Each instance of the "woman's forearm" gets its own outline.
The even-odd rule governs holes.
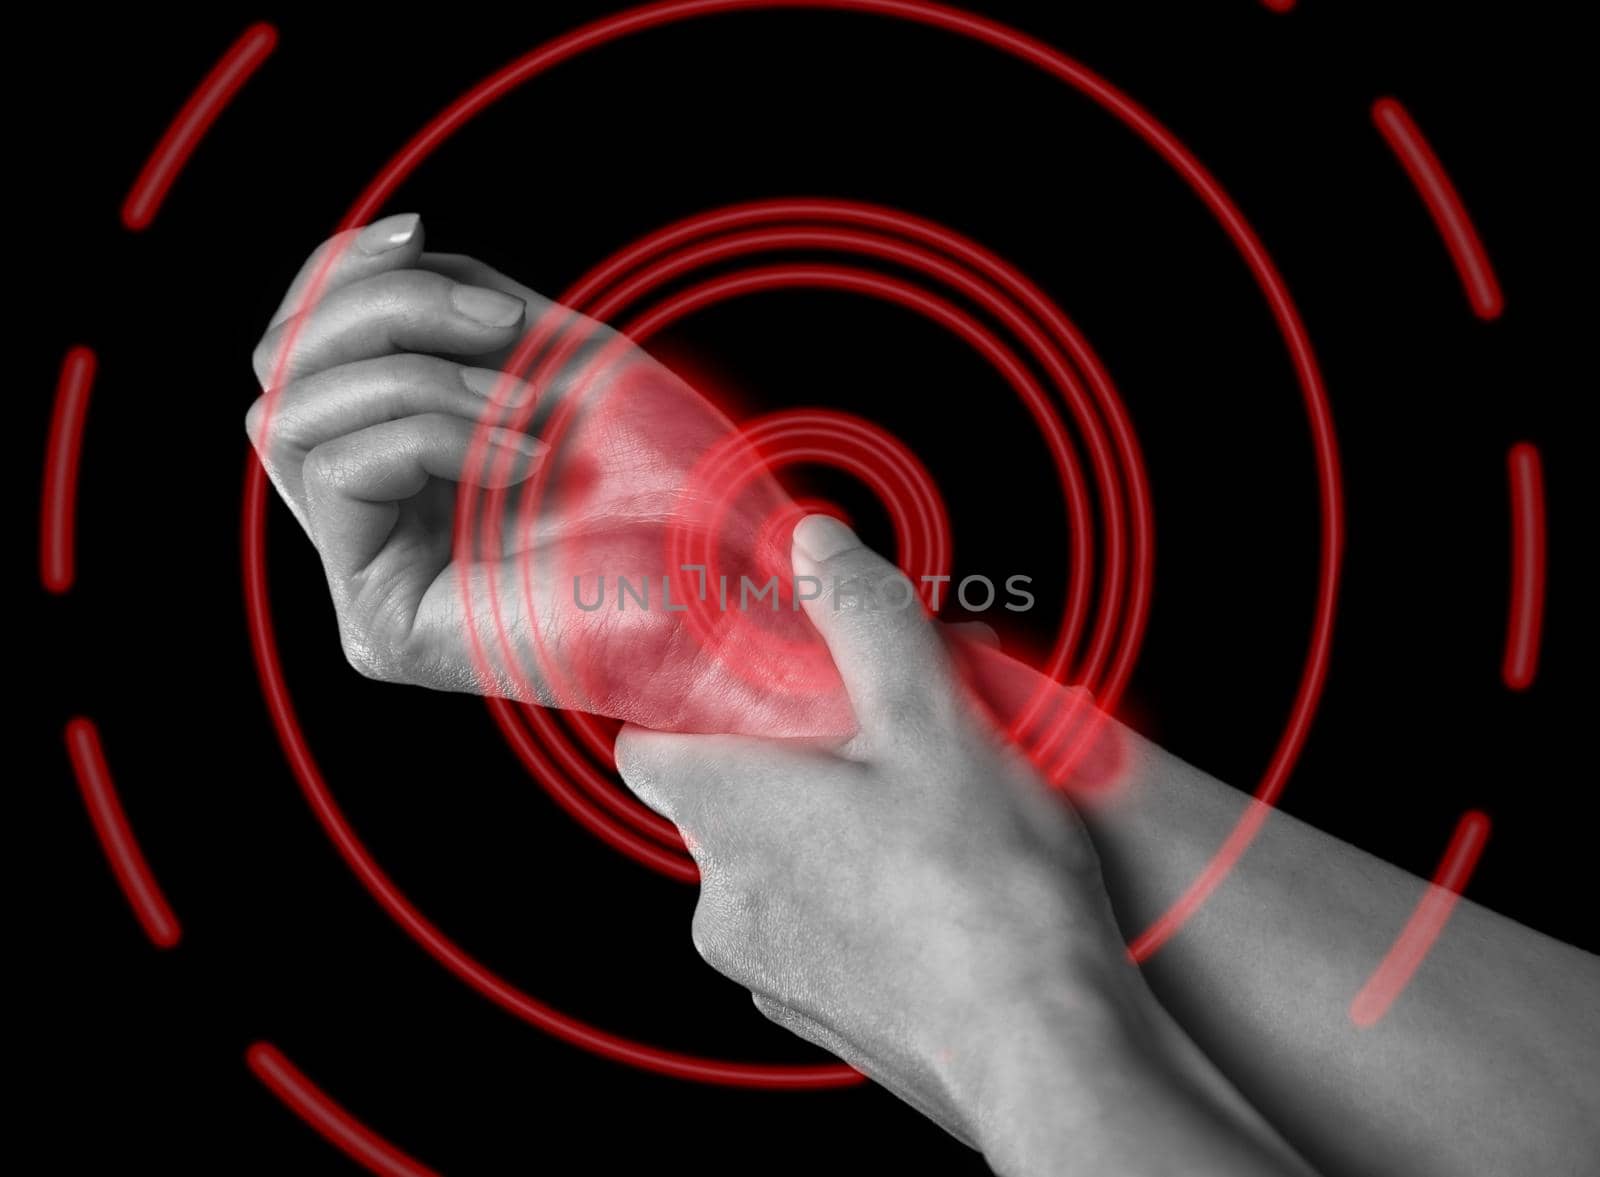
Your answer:
[[[1402,995],[1377,1025],[1360,1029],[1349,1016],[1352,1001],[1430,884],[1273,809],[1228,877],[1144,966],[1151,986],[1192,1037],[1308,1158],[1331,1174],[1577,1173],[1600,1153],[1600,1104],[1589,1080],[1600,1068],[1600,960],[1463,900]],[[1253,801],[1121,727],[1124,780],[1100,802],[1082,803],[1121,925],[1131,938],[1160,916],[1195,880]]]
[[[1006,1024],[1006,1049],[996,1052],[971,1123],[987,1161],[1001,1177],[1074,1174],[1181,1174],[1190,1177],[1308,1177],[1312,1172],[1157,1006],[1151,1005],[1157,1020],[1131,1025],[1122,1011],[1099,1018],[1094,1032],[1084,1035],[1080,1008],[1058,1012],[1050,1000],[1035,1000]]]

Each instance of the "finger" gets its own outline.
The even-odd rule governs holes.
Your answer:
[[[382,218],[365,226],[336,234],[318,246],[303,264],[269,323],[269,328],[306,308],[300,305],[315,281],[319,297],[350,283],[384,271],[413,266],[421,254],[424,236],[419,216],[413,212]]]
[[[771,787],[790,785],[796,778],[815,775],[815,757],[830,755],[818,741],[769,739],[740,735],[661,732],[628,724],[619,731],[613,750],[617,768],[625,783],[648,807],[677,824],[685,834],[719,840],[721,835],[737,830],[746,838],[759,837],[765,825],[753,811],[766,805]],[[830,803],[825,790],[819,787],[806,790],[805,801],[824,805]]]
[[[457,282],[498,290],[522,299],[530,308],[530,319],[537,319],[540,313],[556,305],[548,299],[484,262],[465,254],[430,251],[420,254],[417,264],[419,268],[436,272]]]
[[[580,381],[579,389],[593,388],[596,380],[604,377],[606,369],[593,366],[602,357],[611,366],[634,353],[631,345],[619,352],[615,346],[621,341],[617,332],[609,326],[551,300],[479,260],[466,255],[429,252],[422,255],[418,264],[458,282],[498,290],[522,299],[527,306],[526,325],[551,350],[559,349],[562,361],[554,371],[539,366],[540,412],[547,412]],[[482,357],[483,361],[504,368],[511,357],[511,349]]]
[[[864,546],[850,529],[831,516],[811,515],[800,521],[793,534],[792,557],[796,577],[813,577],[820,590],[815,596],[801,595],[808,616],[826,642],[863,733],[873,738],[901,736],[908,723],[947,698],[950,663],[935,629],[925,615],[914,587],[896,567]]]
[[[436,357],[404,353],[343,365],[320,372],[258,397],[246,414],[246,431],[280,493],[303,522],[304,501],[301,468],[309,451],[335,438],[388,421],[429,412],[447,413],[484,425],[503,423],[532,396],[532,388],[493,369],[468,367]]]
[[[326,368],[399,351],[477,355],[503,348],[513,341],[524,320],[525,306],[521,299],[497,290],[458,283],[438,273],[413,269],[381,273],[344,286],[323,296],[314,306],[270,328],[255,350],[252,363],[262,387],[279,386]]]
[[[303,475],[310,530],[334,582],[350,578],[367,567],[380,552],[399,518],[401,502],[418,494],[432,477],[460,481],[472,455],[473,485],[506,486],[522,481],[535,469],[546,447],[528,435],[497,428],[477,439],[478,427],[464,418],[435,411],[367,427],[319,445],[307,455]]]
[[[705,755],[714,736],[661,732],[626,723],[618,732],[614,746],[615,765],[624,783],[649,808],[683,828],[697,806],[705,803],[706,795],[714,784]]]

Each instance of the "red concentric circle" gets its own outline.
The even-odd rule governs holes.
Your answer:
[[[536,325],[508,365],[509,373],[527,375],[535,389],[547,387],[557,375],[568,396],[543,432],[552,451],[559,451],[580,398],[571,395],[573,388],[583,389],[588,373],[605,372],[608,362],[689,312],[739,294],[804,285],[848,290],[886,299],[917,310],[952,330],[990,359],[1013,384],[1045,433],[1067,492],[1075,545],[1071,563],[1075,576],[1072,597],[1057,645],[1054,666],[1062,677],[1084,612],[1091,569],[1088,515],[1082,483],[1066,443],[1064,427],[1055,419],[1047,397],[998,338],[939,298],[895,280],[855,270],[817,266],[735,273],[686,290],[663,306],[637,315],[613,344],[587,358],[577,378],[562,369],[569,358],[589,340],[586,333],[573,334],[543,356],[534,374],[523,368],[568,322]],[[1031,341],[1042,365],[1063,375],[1067,396],[1083,409],[1086,431],[1098,432],[1098,421],[1087,407],[1077,379],[1040,337],[1038,328],[989,288],[925,253],[910,252],[903,242],[880,244],[865,237],[825,233],[819,242],[883,254],[894,261],[910,261],[950,279]],[[654,815],[631,801],[602,772],[567,745],[559,726],[529,711],[521,712],[555,748],[555,756],[573,777],[563,782],[558,797],[565,804],[575,795],[573,782],[630,825],[664,842],[673,841]],[[1031,735],[1051,780],[1066,776],[1079,746],[1085,746],[1092,728],[1082,723],[1078,707],[1052,713],[1049,726]],[[627,309],[630,301],[692,267],[700,250],[686,250],[627,283],[588,310],[608,319]],[[471,500],[464,499],[458,520],[459,556],[498,559],[493,530],[476,524]],[[609,816],[591,806],[582,820],[591,830],[612,824],[612,845],[641,861],[661,862],[657,846],[641,847],[630,831],[617,829]],[[569,671],[540,656],[540,681],[556,700],[592,697],[562,681]],[[492,600],[503,662],[500,666],[528,696],[534,694],[533,684],[521,672],[498,612],[498,600]],[[721,239],[705,247],[710,261],[725,260],[770,242],[765,234],[748,241]],[[568,720],[583,735],[600,764],[609,768],[605,738],[592,719],[574,714]],[[543,472],[530,483],[520,517],[536,519],[547,476]],[[526,428],[536,409],[537,400],[498,422],[513,429]],[[1100,495],[1113,519],[1119,490],[1109,469]],[[524,607],[531,618],[539,611],[531,592],[532,577],[524,570]],[[501,492],[487,491],[471,497],[489,500],[488,518],[498,518]],[[781,233],[776,244],[787,246],[810,238],[809,233]],[[487,681],[496,681],[495,668],[480,654],[480,672]],[[514,723],[519,711],[496,705],[495,717]],[[878,220],[896,216],[891,211],[855,205]],[[1147,598],[1146,562],[1141,567],[1139,602]],[[1133,546],[1139,553],[1149,553],[1148,535],[1141,535]],[[1119,664],[1132,664],[1132,648],[1126,646],[1118,655]],[[770,683],[770,669],[764,665],[750,677]],[[487,422],[476,461],[487,457]],[[687,562],[704,566],[704,560],[668,559],[668,568]],[[535,648],[542,650],[541,627],[532,626]],[[670,873],[685,878],[685,856]],[[1102,653],[1091,666],[1103,660],[1104,628],[1095,643]],[[1111,707],[1117,685],[1101,694]],[[1046,690],[1042,683],[1029,706],[1035,707]],[[1141,484],[1134,497],[1142,505],[1148,498]],[[706,215],[711,222],[728,219],[720,212]],[[609,260],[595,272],[616,272]],[[526,748],[526,740],[512,738],[513,747]],[[1139,627],[1130,627],[1129,641],[1136,641]],[[477,531],[489,540],[487,548],[480,547]],[[478,627],[469,620],[466,632],[475,635]],[[1116,615],[1114,600],[1102,614]],[[539,772],[542,765],[528,760],[529,769]],[[466,557],[462,560],[463,577],[470,570]],[[577,289],[593,288],[587,279]],[[1024,724],[1031,712],[1024,707]],[[1109,544],[1120,553],[1122,544]]]
[[[1326,675],[1342,546],[1342,490],[1333,429],[1321,375],[1300,317],[1279,273],[1242,214],[1197,159],[1136,103],[1080,64],[1005,25],[958,10],[915,0],[667,0],[600,19],[531,51],[475,87],[423,128],[361,194],[339,227],[348,229],[371,219],[409,174],[462,125],[506,93],[562,62],[636,32],[716,13],[775,8],[834,9],[874,13],[951,31],[1033,65],[1089,97],[1123,122],[1168,162],[1216,216],[1260,286],[1292,356],[1313,432],[1322,522],[1317,604],[1310,647],[1288,722],[1247,812],[1213,860],[1180,900],[1130,947],[1136,956],[1146,956],[1175,931],[1230,869],[1263,822],[1303,745]],[[284,681],[267,597],[264,540],[266,477],[258,463],[250,462],[245,486],[243,568],[252,644],[268,705],[287,757],[315,814],[347,863],[383,908],[443,965],[502,1007],[574,1045],[645,1069],[706,1082],[787,1087],[826,1086],[858,1081],[859,1075],[844,1066],[782,1067],[712,1060],[641,1044],[597,1029],[528,996],[480,965],[422,915],[374,861],[336,804],[311,752]],[[330,252],[308,285],[299,310],[317,302],[337,253]],[[291,331],[282,354],[291,352],[298,329]],[[269,384],[282,385],[281,368]]]

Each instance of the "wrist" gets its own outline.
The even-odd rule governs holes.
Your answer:
[[[1130,967],[1128,974],[1058,987],[1017,1002],[987,1021],[986,1049],[964,1070],[963,1108],[973,1141],[1001,1177],[1119,1172],[1250,1175],[1301,1172],[1298,1163],[1248,1107],[1224,1090],[1226,1084],[1196,1051],[1185,1052],[1159,1006]]]
[[[952,1058],[947,1081],[975,1143],[999,1174],[1051,1171],[1053,1154],[1061,1142],[1073,1142],[1075,1154],[1082,1154],[1086,1133],[1099,1131],[1109,1122],[1127,1120],[1130,1105],[1142,1102],[1136,1091],[1153,1073],[1154,1041],[1128,994],[1108,982],[1064,979],[986,1006],[962,1054]]]

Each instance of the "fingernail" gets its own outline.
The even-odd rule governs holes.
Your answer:
[[[468,285],[456,285],[451,292],[451,300],[456,310],[464,316],[488,327],[502,328],[511,326],[521,321],[525,307],[522,300],[495,290]]]
[[[825,515],[811,515],[802,520],[797,526],[793,534],[793,544],[808,558],[817,562],[825,561],[845,551],[860,546],[860,541],[851,529],[835,518]]]
[[[420,222],[419,214],[405,213],[383,218],[368,225],[357,234],[356,243],[361,251],[369,255],[378,255],[409,243],[415,235]]]
[[[513,378],[498,370],[482,368],[463,368],[460,373],[463,384],[474,394],[490,399],[492,403],[508,407],[524,407],[534,396],[534,387],[524,381]]]
[[[519,431],[500,427],[491,427],[489,431],[490,440],[499,445],[516,450],[529,457],[538,457],[544,454],[548,447],[537,438]]]

